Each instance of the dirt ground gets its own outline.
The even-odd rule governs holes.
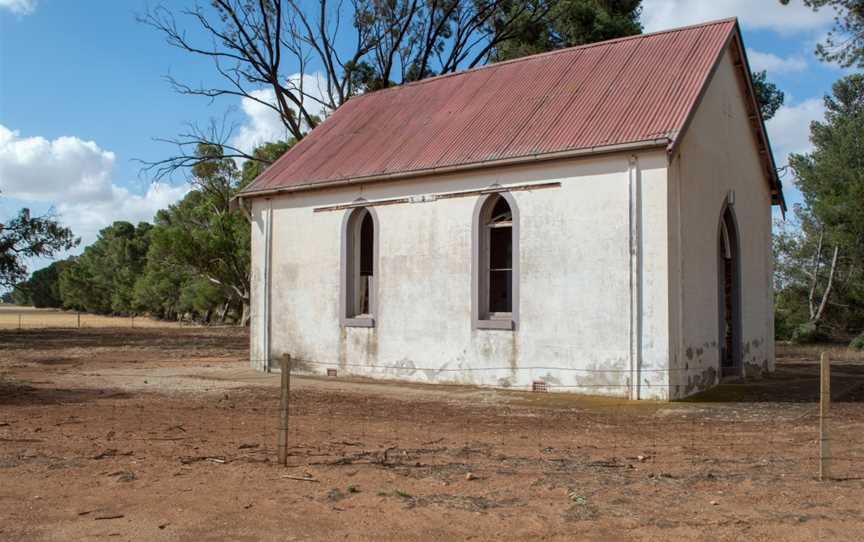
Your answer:
[[[292,379],[289,468],[276,465],[279,376],[251,372],[243,360],[248,342],[244,331],[230,328],[150,329],[0,330],[0,539],[11,540],[541,540],[861,540],[864,520],[864,360],[835,351],[831,428],[836,481],[817,482],[816,350],[779,349],[778,373],[760,382],[725,384],[703,397],[682,403],[637,403],[563,395],[296,377]]]

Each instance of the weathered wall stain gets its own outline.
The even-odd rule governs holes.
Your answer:
[[[713,367],[708,367],[699,374],[688,376],[687,383],[685,390],[685,395],[691,395],[691,394],[706,390],[713,386],[717,383],[718,375],[717,370]]]
[[[287,352],[315,362],[313,370],[323,374],[329,365],[343,373],[431,382],[455,382],[528,389],[533,379],[546,379],[553,390],[627,396],[630,389],[631,320],[628,223],[609,218],[627,216],[630,203],[629,155],[619,154],[392,182],[350,186],[273,198],[273,243],[278,249],[273,254],[272,352]],[[734,189],[736,218],[749,234],[742,247],[742,328],[750,344],[742,344],[742,369],[749,374],[773,369],[771,294],[766,288],[770,264],[770,202],[757,153],[751,148],[746,110],[734,98],[739,91],[733,62],[724,56],[687,133],[674,160],[675,173],[664,150],[638,153],[638,175],[643,197],[642,278],[641,397],[663,399],[684,396],[717,383],[720,363],[717,299],[717,226],[723,200]],[[555,180],[560,188],[514,193],[520,216],[519,325],[515,332],[471,329],[472,216],[475,198],[448,198],[429,203],[379,206],[378,311],[375,328],[340,328],[339,323],[342,212],[311,212],[318,206],[344,203],[362,196],[369,200]],[[253,201],[253,285],[252,358],[263,358],[262,295],[263,199]]]

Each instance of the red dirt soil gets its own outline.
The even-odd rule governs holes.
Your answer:
[[[671,540],[861,540],[864,520],[864,363],[849,360],[834,366],[832,420],[835,481],[817,482],[817,372],[814,360],[785,350],[774,376],[755,383],[728,383],[693,401],[677,403],[629,403],[610,399],[306,377],[292,378],[288,469],[276,464],[279,376],[254,373],[244,361],[248,340],[244,329],[145,329],[32,330],[0,332],[0,540],[337,540]]]

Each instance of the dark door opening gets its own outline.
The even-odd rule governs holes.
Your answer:
[[[719,232],[718,247],[719,251],[718,258],[718,299],[720,334],[719,338],[720,356],[720,377],[741,376],[740,346],[741,342],[740,303],[740,273],[739,248],[736,224],[731,209],[727,208],[722,216]]]

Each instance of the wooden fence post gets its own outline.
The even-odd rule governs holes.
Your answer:
[[[280,413],[280,420],[278,446],[278,461],[280,465],[287,466],[287,454],[289,411],[290,377],[291,363],[291,357],[288,353],[282,356],[281,365],[281,390]]]
[[[77,328],[80,329],[81,327],[81,315],[79,310],[77,313]]]
[[[819,428],[820,432],[819,439],[820,444],[819,453],[820,462],[819,467],[819,479],[824,480],[831,479],[830,468],[831,461],[830,450],[829,425],[830,390],[830,360],[826,352],[822,352],[820,362],[820,397]]]
[[[18,326],[19,332],[22,328],[22,316],[19,312],[18,317]]]

